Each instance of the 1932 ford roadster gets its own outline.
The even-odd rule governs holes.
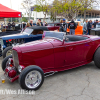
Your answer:
[[[13,82],[18,79],[19,79],[19,83],[21,87],[21,88],[29,90],[36,90],[40,88],[43,83],[45,75],[52,74],[56,72],[57,72],[74,68],[78,67],[85,64],[89,63],[94,60],[95,65],[99,68],[100,68],[100,37],[96,36],[83,36],[69,35],[65,35],[65,33],[61,32],[56,32],[50,31],[52,32],[46,31],[43,35],[43,39],[20,45],[13,47],[13,55],[11,56],[9,56],[3,59],[2,64],[2,69],[4,70],[5,74],[10,81]]]

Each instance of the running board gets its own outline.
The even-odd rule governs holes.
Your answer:
[[[57,71],[56,72],[52,71],[50,72],[44,73],[44,77],[47,77],[52,75],[56,73]]]

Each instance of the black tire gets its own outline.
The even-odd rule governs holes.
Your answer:
[[[6,67],[6,63],[10,57],[11,59],[12,57],[12,55],[9,56],[4,58],[1,64],[2,70],[4,71]]]
[[[34,65],[30,65],[32,66],[29,66],[22,70],[22,71],[19,77],[19,83],[22,89],[31,90],[36,90],[40,88],[44,81],[44,74],[43,70],[39,67]],[[26,86],[25,82],[25,78],[27,74],[31,71],[34,71],[32,70],[39,71],[40,72],[42,79],[40,84],[35,88],[30,88]]]
[[[94,62],[97,67],[100,68],[100,46],[96,51],[94,55]]]
[[[3,52],[2,53],[3,58],[7,57],[6,56],[7,51],[13,48],[11,47],[13,46],[8,46],[10,47],[5,48]]]

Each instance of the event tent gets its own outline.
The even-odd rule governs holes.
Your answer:
[[[14,18],[21,17],[21,12],[19,12],[15,10],[9,8],[1,4],[0,5],[0,17],[5,18]]]

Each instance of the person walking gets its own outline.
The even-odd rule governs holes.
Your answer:
[[[11,29],[11,23],[9,21],[8,25],[8,29]]]
[[[90,35],[90,32],[92,28],[92,20],[90,20],[87,25],[87,29],[88,31],[87,35]]]
[[[12,24],[12,29],[15,30],[15,25],[14,20]]]
[[[88,29],[87,31],[87,26],[88,20],[86,19],[83,25],[83,34],[86,35],[87,35]]]
[[[70,35],[75,35],[75,30],[77,27],[77,26],[73,19],[72,19],[70,23],[69,22],[68,27],[70,30]]]

